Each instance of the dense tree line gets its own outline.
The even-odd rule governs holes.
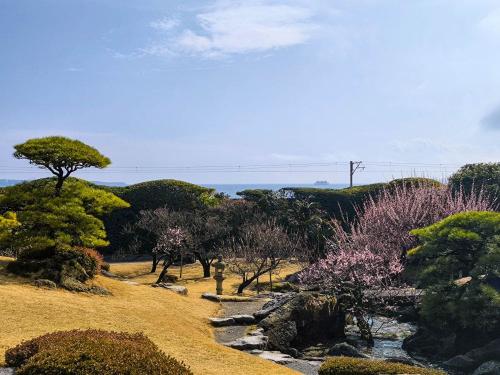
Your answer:
[[[234,200],[203,187],[174,180],[151,181],[122,188],[103,188],[69,176],[80,169],[90,167],[105,168],[111,161],[95,149],[81,142],[61,137],[47,137],[31,140],[16,146],[14,156],[50,171],[56,177],[33,181],[4,189],[0,194],[0,247],[14,251],[26,261],[54,256],[64,250],[83,248],[99,248],[110,254],[147,254],[151,255],[152,273],[161,263],[160,281],[174,262],[194,259],[202,265],[204,278],[210,276],[211,267],[218,254],[224,253],[232,270],[242,275],[241,291],[264,274],[273,272],[286,259],[292,258],[314,264],[310,270],[326,261],[331,270],[329,278],[346,268],[352,280],[353,270],[361,264],[371,264],[372,270],[363,270],[363,279],[378,271],[384,281],[391,280],[409,264],[406,258],[407,251],[419,242],[410,231],[436,222],[457,212],[476,210],[493,210],[499,206],[497,200],[500,183],[499,163],[466,165],[451,177],[449,186],[427,179],[404,179],[385,184],[375,184],[340,190],[285,188],[279,191],[249,190],[239,193],[242,199]]]

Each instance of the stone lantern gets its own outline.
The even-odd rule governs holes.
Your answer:
[[[222,260],[222,255],[219,255],[217,261],[214,265],[215,269],[215,274],[214,278],[216,281],[216,294],[218,295],[222,295],[223,290],[222,285],[224,278],[225,280],[224,274],[224,270],[226,266],[226,265]]]

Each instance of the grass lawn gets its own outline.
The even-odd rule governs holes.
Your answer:
[[[40,289],[30,285],[28,280],[10,275],[5,272],[5,266],[11,259],[0,257],[0,311],[2,322],[0,329],[0,363],[2,363],[5,350],[22,341],[48,332],[78,328],[98,328],[108,330],[135,332],[143,332],[163,350],[188,364],[195,374],[296,374],[292,370],[235,350],[230,349],[216,343],[207,318],[218,313],[221,305],[200,298],[201,293],[208,291],[214,292],[215,284],[214,280],[200,278],[202,268],[197,265],[184,266],[183,279],[178,283],[187,286],[189,294],[186,298],[161,288],[153,288],[149,285],[156,280],[157,275],[149,274],[149,262],[112,264],[111,271],[140,284],[133,285],[120,281],[100,276],[96,278],[95,283],[103,286],[112,292],[113,296],[102,296],[74,293],[59,289],[53,290]],[[239,279],[233,275],[228,275],[225,285],[228,294],[233,293]],[[282,275],[292,272],[297,268],[293,265],[282,271]],[[178,268],[173,267],[171,273],[178,276]]]

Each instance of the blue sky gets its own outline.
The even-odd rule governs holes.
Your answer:
[[[364,160],[366,167],[357,177],[362,182],[379,181],[410,174],[442,177],[464,162],[500,161],[500,0],[286,0],[205,1],[47,0],[0,0],[0,178],[34,178],[42,174],[11,158],[12,145],[36,136],[61,135],[77,138],[97,147],[114,161],[109,171],[81,173],[82,178],[131,182],[155,178],[177,178],[197,183],[312,182],[321,178],[338,184],[348,181],[346,160]],[[181,166],[233,166],[229,168],[180,168]],[[267,167],[246,168],[247,164]]]

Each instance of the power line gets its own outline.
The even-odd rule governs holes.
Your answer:
[[[454,170],[458,169],[461,164],[443,163],[373,161],[333,161],[307,162],[236,164],[223,164],[177,165],[136,166],[130,165],[113,165],[105,169],[99,169],[91,168],[78,171],[78,174],[83,175],[106,176],[113,176],[152,175],[158,178],[181,174],[272,174],[288,174],[295,175],[312,173],[326,175],[340,174],[345,176],[349,172],[350,185],[353,186],[353,175],[360,171],[367,174],[379,174],[383,178],[424,177],[435,177],[443,180]],[[8,176],[14,174],[44,176],[50,176],[49,172],[42,168],[32,165],[10,165],[4,161],[0,166],[0,175]]]
[[[344,165],[357,162],[332,162],[310,163],[257,164],[217,165],[200,165],[184,166],[180,165],[176,166],[111,166],[102,171],[118,170],[119,171],[156,170],[179,171],[196,171],[205,170],[214,171],[235,170],[239,171],[254,170],[270,169],[271,171],[275,168],[280,169],[308,168],[317,167],[327,167]],[[366,166],[381,167],[387,167],[393,169],[398,167],[415,168],[445,168],[455,166],[460,166],[460,164],[438,163],[417,163],[395,162],[371,162],[367,161],[362,163]],[[40,170],[40,168],[35,166],[18,166],[0,165],[0,171],[29,171]]]

